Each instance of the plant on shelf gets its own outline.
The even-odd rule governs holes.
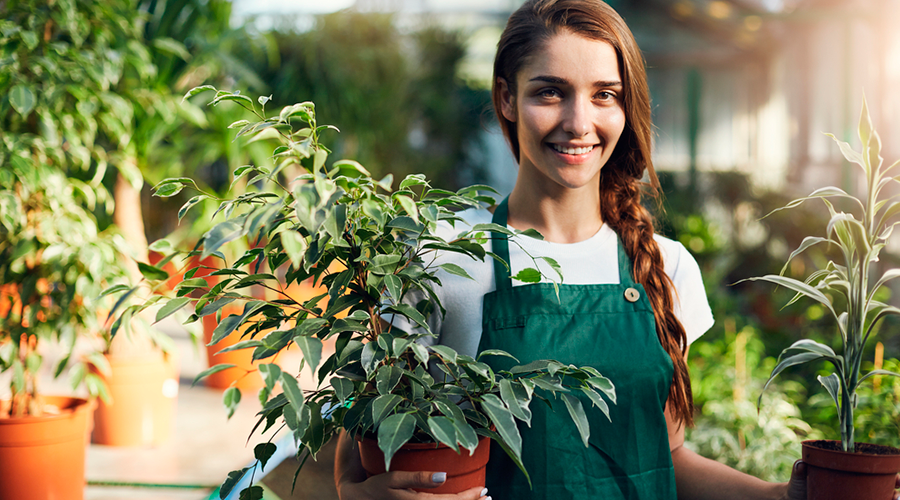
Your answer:
[[[426,317],[443,309],[431,287],[438,284],[437,270],[468,277],[463,267],[433,262],[438,252],[456,252],[478,260],[493,256],[483,246],[495,232],[514,237],[541,237],[534,231],[519,232],[490,223],[462,228],[455,238],[447,240],[437,235],[438,224],[459,224],[455,210],[495,203],[486,186],[473,186],[454,192],[431,187],[423,175],[408,175],[393,191],[391,175],[376,181],[363,166],[352,160],[327,161],[329,151],[320,141],[322,135],[335,127],[318,124],[313,103],[307,102],[287,106],[272,116],[265,112],[266,96],[255,101],[245,95],[202,86],[187,92],[185,99],[208,89],[216,92],[212,105],[232,100],[252,113],[252,119],[234,123],[238,137],[276,141],[273,169],[245,165],[234,172],[235,180],[247,176],[248,191],[231,199],[218,200],[222,220],[209,230],[192,253],[222,259],[221,251],[227,243],[247,238],[249,248],[233,262],[223,262],[214,273],[220,281],[211,288],[190,269],[156,316],[160,319],[190,304],[194,312],[188,322],[209,315],[220,316],[226,304],[243,304],[239,312],[220,319],[211,343],[239,330],[244,340],[226,349],[251,349],[266,384],[258,395],[262,408],[258,425],[263,433],[286,426],[302,447],[299,455],[313,456],[342,429],[357,438],[376,440],[388,470],[402,445],[415,442],[440,443],[456,452],[472,455],[483,436],[496,440],[521,468],[521,438],[516,421],[530,423],[529,405],[537,399],[554,404],[561,399],[586,445],[589,431],[583,402],[591,402],[608,415],[607,399],[615,403],[614,385],[595,370],[544,360],[495,373],[481,358],[485,356],[510,356],[502,351],[484,351],[475,358],[423,341],[432,337]],[[269,360],[293,344],[304,354],[300,371],[309,370],[318,382],[315,389],[300,388],[297,373],[287,373]],[[197,188],[192,179],[167,179],[154,187],[156,196],[172,196],[186,188]],[[285,293],[286,286],[311,280],[323,293],[298,301]],[[223,498],[243,476],[255,470],[255,466],[232,472],[221,488]],[[271,438],[254,449],[261,468],[276,449]],[[415,333],[390,328],[386,317],[404,317],[417,326]],[[233,387],[223,394],[229,413],[239,404],[241,393]],[[531,268],[515,276],[522,281],[540,281],[540,272]],[[210,195],[202,192],[185,203],[180,215]],[[264,287],[269,297],[263,300],[247,292],[252,287]],[[198,379],[229,366],[217,365],[199,374]],[[414,293],[427,298],[416,303],[410,298]]]
[[[802,454],[810,469],[809,498],[890,498],[896,473],[900,470],[900,450],[854,442],[854,410],[857,406],[859,385],[871,377],[881,375],[896,376],[900,374],[882,369],[872,370],[861,376],[861,367],[866,344],[883,318],[900,314],[900,309],[876,299],[880,290],[900,275],[900,269],[878,270],[879,255],[891,238],[900,208],[896,187],[900,182],[889,173],[900,164],[900,160],[885,168],[881,156],[881,139],[873,127],[864,99],[858,129],[863,151],[856,151],[848,144],[829,134],[838,144],[844,157],[861,168],[866,180],[865,199],[860,199],[836,187],[824,187],[777,210],[795,207],[810,199],[822,199],[831,216],[823,236],[808,236],[792,254],[779,275],[769,275],[750,279],[770,282],[796,292],[789,304],[803,297],[814,300],[823,306],[834,318],[842,349],[838,353],[827,345],[808,339],[799,340],[783,351],[767,382],[766,388],[778,374],[792,366],[815,361],[828,361],[835,372],[818,378],[836,405],[841,442],[805,441]],[[875,473],[872,467],[867,476],[878,476],[882,482],[879,490],[864,490],[861,484],[845,479],[832,479],[822,476],[826,467],[818,457],[816,449],[824,447],[858,455],[876,453],[894,457]],[[826,266],[813,272],[803,281],[784,276],[790,261],[811,247],[823,243],[836,252],[836,260],[829,260]],[[831,199],[844,204],[851,213],[838,211]]]

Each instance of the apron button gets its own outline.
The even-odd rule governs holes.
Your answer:
[[[628,287],[625,292],[624,295],[627,300],[632,303],[638,301],[640,297],[640,293],[634,288]]]

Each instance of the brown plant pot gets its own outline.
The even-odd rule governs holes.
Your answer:
[[[489,459],[490,439],[483,436],[471,457],[467,450],[460,448],[459,454],[443,444],[427,443],[408,443],[395,453],[391,461],[391,471],[420,471],[447,472],[447,481],[437,488],[424,488],[415,490],[435,494],[455,494],[474,487],[485,485],[486,465]],[[369,477],[386,472],[383,453],[375,440],[366,438],[358,441],[362,464]]]
[[[80,500],[84,499],[85,477],[85,455],[91,423],[91,415],[94,405],[83,399],[43,396],[44,403],[60,408],[59,414],[8,418],[0,418],[0,499],[31,500]]]
[[[111,399],[110,405],[100,401],[94,415],[93,443],[112,446],[151,446],[163,444],[171,438],[178,391],[178,368],[173,355],[155,352],[140,357],[128,356],[106,356],[112,370],[109,377],[103,376],[107,384]]]
[[[900,469],[900,449],[864,443],[856,443],[857,453],[842,452],[840,441],[815,440],[802,442],[802,457],[807,466],[807,497],[812,500],[892,500],[896,477]]]

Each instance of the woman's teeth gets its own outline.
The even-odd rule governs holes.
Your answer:
[[[555,144],[550,145],[557,151],[564,154],[573,155],[578,155],[585,154],[593,150],[593,146],[584,147],[570,148],[562,146]]]

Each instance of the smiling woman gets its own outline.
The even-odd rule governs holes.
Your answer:
[[[433,290],[447,314],[432,316],[430,330],[439,334],[438,342],[468,356],[496,348],[510,353],[521,363],[547,358],[598,369],[616,385],[617,400],[607,419],[594,407],[585,413],[592,430],[585,447],[562,414],[542,405],[534,409],[529,427],[520,426],[523,464],[533,480],[531,485],[496,444],[492,444],[485,489],[475,488],[445,499],[475,500],[489,494],[508,499],[807,499],[803,466],[797,466],[791,483],[768,483],[692,453],[684,447],[684,428],[692,424],[692,404],[686,358],[690,344],[714,324],[698,267],[683,245],[657,235],[642,196],[659,188],[651,157],[651,111],[643,57],[622,17],[600,0],[529,0],[511,16],[499,42],[495,60],[492,98],[501,128],[520,167],[512,193],[493,210],[467,210],[457,215],[471,225],[490,222],[519,230],[538,230],[546,240],[509,245],[506,236],[494,237],[490,250],[510,264],[510,270],[497,263],[464,261],[448,254],[437,260],[465,267],[475,282],[439,273],[441,285]],[[336,459],[336,483],[341,499],[390,498],[413,500],[431,498],[410,488],[434,488],[446,479],[442,471],[390,472],[369,477],[361,469],[353,440],[342,435]],[[509,279],[530,255],[549,259],[562,274],[563,283],[515,284]],[[506,359],[487,362],[496,373],[504,369]],[[447,225],[447,234],[460,231]]]

